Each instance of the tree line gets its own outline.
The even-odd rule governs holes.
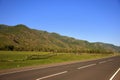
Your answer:
[[[101,53],[104,54],[102,53],[110,54],[115,53],[113,51],[109,51],[98,49],[76,49],[62,48],[57,49],[59,48],[46,48],[40,47],[34,48],[20,47],[16,47],[12,45],[7,45],[3,47],[0,47],[0,50],[11,51],[34,51],[47,52],[60,53],[73,53],[77,54],[86,53],[91,53],[89,54],[95,53],[99,54]]]

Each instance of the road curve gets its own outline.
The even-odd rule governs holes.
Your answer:
[[[95,60],[83,62],[79,62],[70,64],[63,65],[51,67],[39,69],[35,69],[31,70],[18,72],[12,73],[13,72],[6,74],[0,74],[0,80],[120,80],[120,56],[117,56],[113,57],[107,58]]]

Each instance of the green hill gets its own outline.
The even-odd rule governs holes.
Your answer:
[[[105,53],[120,52],[120,47],[110,44],[102,43],[96,42],[98,43],[91,43],[87,41],[75,39],[75,38],[64,36],[59,35],[61,34],[54,33],[50,33],[46,31],[38,30],[31,29],[26,26],[21,24],[14,26],[10,26],[1,24],[0,27],[0,50],[4,50],[19,51],[37,51],[54,52],[61,52],[78,53],[85,53],[83,52],[92,53]]]

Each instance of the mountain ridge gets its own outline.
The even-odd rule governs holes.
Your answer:
[[[54,52],[62,52],[79,53],[85,53],[83,52],[92,53],[105,53],[120,52],[120,47],[112,44],[105,43],[99,42],[91,43],[85,40],[81,40],[73,38],[74,37],[63,36],[57,33],[53,32],[52,33],[45,31],[33,29],[31,29],[25,25],[21,24],[16,25],[14,26],[10,26],[2,24],[0,26],[0,50],[4,50],[19,51],[37,51]]]

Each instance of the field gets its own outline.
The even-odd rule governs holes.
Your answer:
[[[42,52],[27,52],[21,51],[23,52],[13,51],[0,51],[0,70],[6,69],[17,68],[27,66],[40,65],[54,63],[58,63],[68,61],[72,61],[85,60],[94,59],[106,57],[110,56],[114,56],[111,54],[81,54],[77,55],[79,54],[65,53],[58,53]]]

